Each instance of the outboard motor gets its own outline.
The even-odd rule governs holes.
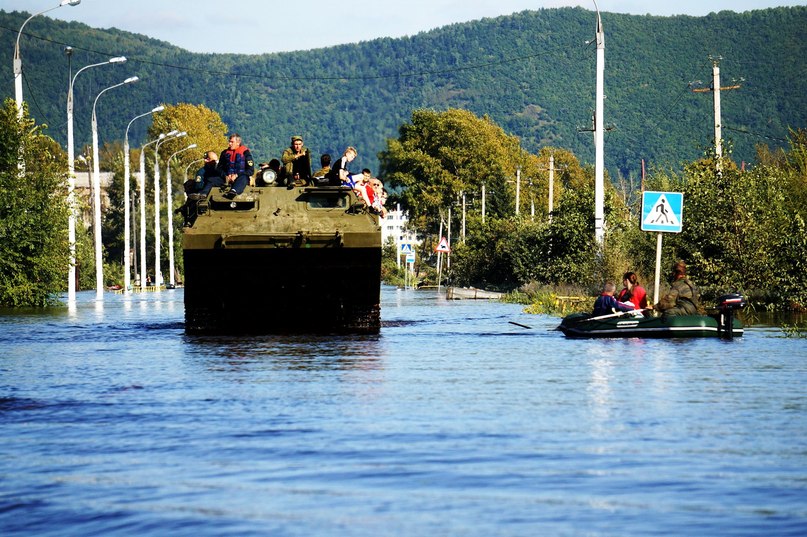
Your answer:
[[[718,335],[729,340],[733,339],[734,311],[743,308],[746,304],[744,297],[738,293],[732,293],[720,296],[717,300],[718,318]]]

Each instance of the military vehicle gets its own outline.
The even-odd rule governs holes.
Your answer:
[[[230,201],[215,188],[209,197],[193,207],[183,233],[185,329],[190,334],[280,333],[299,332],[354,333],[377,333],[380,328],[381,229],[378,216],[369,212],[351,188],[331,186],[272,186],[247,187],[243,193]]]

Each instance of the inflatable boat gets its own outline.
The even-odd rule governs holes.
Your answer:
[[[718,306],[715,312],[707,315],[659,316],[646,316],[639,312],[621,312],[607,315],[595,316],[584,313],[577,313],[566,316],[558,328],[568,338],[674,338],[717,337],[727,339],[742,336],[744,332],[742,324],[735,316],[735,311],[745,306],[745,299],[739,294],[722,295],[718,300]]]

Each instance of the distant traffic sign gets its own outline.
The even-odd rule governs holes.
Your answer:
[[[413,252],[413,251],[411,243],[401,243],[400,248],[400,253],[403,254],[409,254]]]
[[[683,194],[674,192],[643,192],[641,228],[644,231],[671,232],[678,233],[682,231]]]
[[[450,251],[447,238],[446,237],[442,237],[437,248],[435,250],[436,252],[449,253]]]

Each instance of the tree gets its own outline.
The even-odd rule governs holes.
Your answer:
[[[175,139],[169,139],[159,145],[161,177],[163,182],[167,180],[167,166],[171,165],[172,177],[173,207],[177,207],[184,202],[182,185],[184,177],[182,172],[189,166],[191,173],[195,173],[199,166],[192,166],[193,162],[200,160],[205,152],[211,150],[218,152],[227,146],[227,128],[219,114],[203,105],[181,103],[174,105],[165,105],[165,110],[154,115],[152,123],[148,130],[150,140],[156,139],[160,134],[175,130],[187,132],[186,136]],[[182,258],[180,250],[181,241],[175,240],[174,245],[178,271],[182,266]],[[179,153],[169,164],[164,159],[194,143],[197,148]],[[179,238],[182,222],[181,218],[174,218],[174,236]],[[161,259],[166,260],[168,256],[168,241],[164,239],[161,243],[162,248]],[[151,168],[153,160],[153,152],[146,157],[147,167]],[[122,174],[116,173],[113,181],[118,182],[122,179]],[[118,236],[122,236],[124,228],[120,227],[116,232]],[[151,184],[147,181],[147,189],[151,189]],[[168,268],[162,268],[164,274]]]
[[[219,114],[203,105],[196,105],[185,103],[180,103],[175,105],[166,105],[164,110],[154,115],[152,123],[148,130],[150,140],[157,138],[161,133],[165,133],[175,130],[187,132],[187,136],[174,140],[170,139],[161,144],[160,152],[162,159],[191,144],[196,143],[198,147],[194,150],[182,153],[176,157],[176,163],[178,168],[182,169],[191,162],[200,159],[205,151],[212,150],[218,152],[227,147],[227,127],[222,120]]]
[[[766,163],[744,172],[729,164],[718,174],[709,158],[687,165],[682,176],[661,175],[652,177],[648,189],[684,192],[684,225],[681,234],[671,234],[665,242],[666,259],[682,258],[689,263],[691,273],[707,297],[733,290],[741,291],[756,303],[773,303],[783,307],[803,307],[807,300],[807,242],[805,230],[807,219],[807,179],[805,161],[807,139],[801,131],[792,132],[790,151],[778,156],[760,149]]]
[[[411,122],[400,126],[398,139],[388,139],[386,151],[380,152],[381,174],[393,189],[397,189],[402,203],[408,210],[418,229],[432,229],[441,209],[453,203],[462,192],[480,193],[483,183],[489,196],[487,212],[492,216],[514,213],[515,175],[520,166],[523,176],[538,177],[540,166],[538,158],[521,150],[518,137],[508,135],[488,117],[479,118],[467,110],[451,109],[444,112],[417,110],[413,112]]]
[[[66,197],[66,156],[55,141],[42,133],[44,125],[38,125],[30,118],[26,107],[22,118],[18,120],[16,102],[9,97],[0,109],[0,305],[13,307],[28,306],[42,307],[55,302],[57,293],[65,289],[69,258],[67,235],[68,208]],[[25,163],[23,171],[18,167],[21,158]]]

